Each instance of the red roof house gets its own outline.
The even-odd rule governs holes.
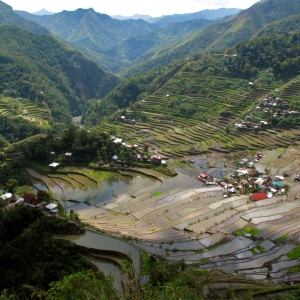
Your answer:
[[[161,162],[164,157],[165,156],[158,154],[156,154],[152,156],[151,159],[153,163],[161,163]]]
[[[41,206],[42,206],[42,201],[40,201],[38,200],[36,195],[34,194],[26,194],[22,197],[24,198],[24,202],[25,204],[35,208],[37,208]]]
[[[266,193],[262,192],[263,193],[259,193],[251,195],[250,198],[252,201],[258,201],[263,200],[268,198]]]

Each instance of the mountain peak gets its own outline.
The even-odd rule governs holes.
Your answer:
[[[49,11],[44,8],[40,9],[42,10],[32,13],[35,15],[41,15],[39,16],[44,15],[51,15],[55,13]]]

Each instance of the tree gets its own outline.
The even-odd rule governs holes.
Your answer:
[[[16,188],[19,184],[19,182],[15,179],[8,179],[8,180],[5,185],[5,188],[8,192],[13,193],[14,193]]]
[[[64,299],[82,299],[87,300],[91,299],[106,300],[110,300],[121,299],[114,290],[112,284],[112,277],[106,277],[100,272],[96,273],[96,274],[91,271],[86,271],[84,272],[79,272],[69,276],[64,277],[61,281],[53,282],[50,285],[50,289],[46,292],[38,290],[34,292],[34,295],[39,298],[44,298],[49,300]]]

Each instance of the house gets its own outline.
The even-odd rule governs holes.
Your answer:
[[[263,192],[261,193],[254,194],[250,196],[250,200],[254,201],[258,201],[266,199],[268,199],[268,197],[266,193]]]
[[[70,159],[72,158],[72,153],[68,152],[66,153],[65,154],[65,158]]]
[[[158,163],[160,164],[164,157],[165,156],[158,154],[156,154],[152,156],[151,159],[152,163]]]
[[[54,169],[59,167],[59,163],[58,163],[52,162],[54,163],[49,164],[49,167],[54,168]]]
[[[35,208],[38,208],[42,206],[42,201],[40,201],[37,199],[37,195],[33,194],[26,194],[23,196],[25,205],[28,205]]]
[[[202,180],[206,180],[208,176],[206,173],[200,173],[198,177],[197,176],[197,180],[202,181]]]
[[[122,143],[122,139],[118,138],[116,138],[116,140],[115,138],[113,142],[116,144],[121,144]]]
[[[0,197],[2,200],[7,200],[11,198],[12,197],[12,193],[7,193],[1,196]]]
[[[45,205],[45,209],[49,211],[50,213],[55,214],[58,212],[58,208],[57,210],[58,205],[53,203],[48,204],[46,207]]]
[[[284,185],[285,184],[281,181],[273,181],[272,183],[274,188],[281,189]]]

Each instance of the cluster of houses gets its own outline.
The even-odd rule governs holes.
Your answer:
[[[24,194],[22,198],[16,194],[8,193],[6,193],[2,195],[1,194],[0,199],[4,200],[8,200],[12,205],[18,205],[23,204],[30,207],[39,209],[43,208],[51,214],[55,215],[58,211],[57,206],[58,208],[58,205],[53,203],[47,204],[49,205],[44,206],[42,201],[39,200],[36,194],[30,194],[32,193]]]
[[[274,117],[278,117],[292,115],[298,115],[299,113],[298,111],[289,109],[290,107],[289,102],[285,101],[283,101],[279,98],[273,97],[267,97],[269,98],[264,98],[256,108],[256,110],[262,111],[267,118],[270,114]],[[252,117],[250,116],[246,116],[240,123],[236,123],[235,126],[239,129],[245,129],[254,127],[255,128],[263,128],[267,126],[268,126],[268,122],[264,120],[261,120],[255,127],[252,121]]]
[[[299,114],[299,112],[297,111],[292,110],[288,109],[290,108],[289,102],[285,101],[283,101],[279,98],[271,97],[269,97],[264,99],[259,103],[261,104],[255,108],[261,110],[266,114],[273,113],[273,117],[278,117],[282,116]]]
[[[257,171],[254,166],[254,163],[259,161],[263,156],[263,152],[257,152],[252,162],[245,158],[241,159],[240,164],[239,162],[240,167],[230,176],[223,180],[214,178],[208,174],[204,173],[200,173],[196,180],[205,182],[206,185],[211,185],[218,184],[225,189],[223,193],[224,197],[228,197],[232,195],[238,194],[251,194],[249,198],[253,201],[256,201],[265,199],[270,198],[276,195],[285,194],[287,186],[284,182],[284,177],[279,175],[272,177],[266,174],[262,174]],[[300,173],[299,175],[299,181],[300,179]]]
[[[144,155],[137,150],[141,150],[139,149],[137,144],[134,144],[123,141],[123,139],[119,138],[118,138],[114,135],[110,137],[113,142],[114,143],[121,146],[126,147],[131,149],[131,156],[134,160],[142,162],[142,161],[145,162],[149,161],[149,157],[146,155]],[[162,165],[166,165],[166,157],[160,154],[154,154],[154,155],[150,157],[152,163],[155,164]],[[110,166],[113,167],[118,163],[121,162],[116,154],[112,157],[112,161],[110,162]],[[104,161],[100,161],[99,163],[98,161],[98,165],[104,165],[105,163]]]
[[[69,152],[66,152],[64,155],[64,159],[67,161],[71,161],[73,156],[73,153]],[[60,164],[56,162],[52,162],[49,166],[50,168],[55,169],[59,168],[59,166]],[[55,152],[51,152],[50,154],[51,158],[55,159],[57,155],[57,153]]]

